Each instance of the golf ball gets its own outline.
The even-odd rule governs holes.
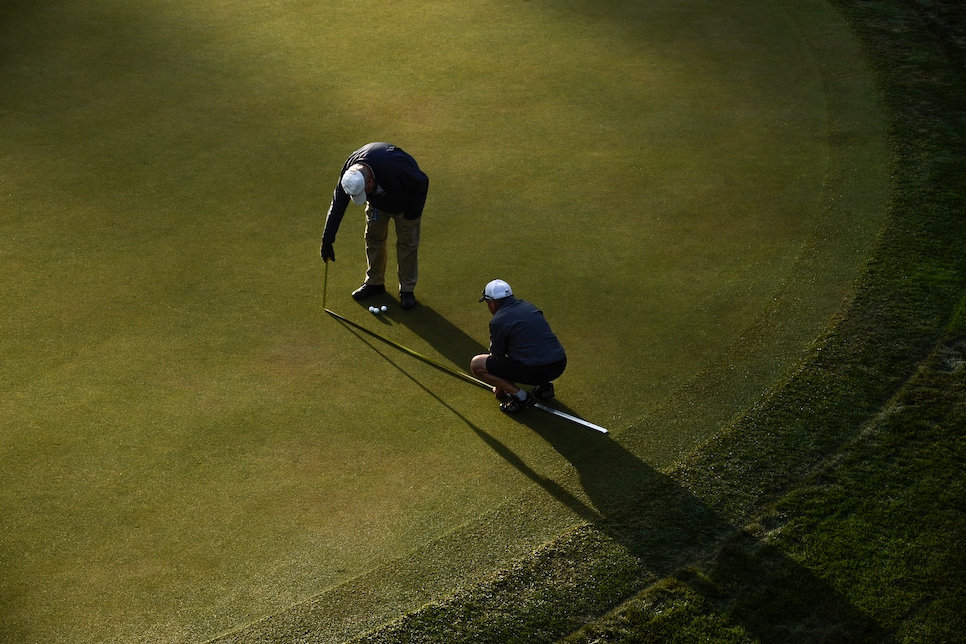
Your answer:
[[[376,307],[372,306],[369,307],[369,312],[372,313],[377,313],[378,311],[378,309]]]
[[[388,306],[386,305],[382,305],[381,310],[383,312],[387,312],[388,310]]]

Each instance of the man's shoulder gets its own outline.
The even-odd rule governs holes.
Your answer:
[[[504,318],[516,318],[532,310],[537,308],[528,301],[513,297],[511,299],[500,306],[494,317],[498,316],[502,313]]]
[[[535,310],[538,308],[533,304],[526,300],[514,297],[511,302],[508,302],[508,305],[518,310]]]
[[[494,313],[491,319],[491,323],[499,321],[511,316],[514,302],[512,301],[508,301],[501,304]]]

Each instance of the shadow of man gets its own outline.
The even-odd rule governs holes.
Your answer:
[[[818,641],[879,642],[885,635],[877,624],[828,584],[774,546],[768,545],[742,528],[722,519],[712,508],[667,475],[655,470],[609,435],[601,434],[554,417],[529,411],[514,418],[537,434],[577,469],[580,485],[594,509],[584,508],[578,514],[609,537],[622,544],[638,560],[646,574],[640,588],[651,584],[646,580],[671,578],[698,595],[710,611],[724,611],[761,642]],[[530,477],[558,499],[573,504],[572,495],[559,493],[557,484],[539,475]],[[553,406],[569,412],[559,401]]]
[[[444,317],[428,306],[421,304],[404,315],[399,317],[398,322],[429,343],[436,351],[460,370],[466,371],[473,356],[486,352],[487,348]]]
[[[597,617],[660,580],[672,580],[670,587],[685,588],[706,613],[726,616],[758,641],[777,644],[792,641],[880,642],[885,635],[878,625],[822,579],[775,547],[765,543],[741,527],[730,523],[672,478],[648,465],[614,438],[534,409],[514,416],[521,425],[535,432],[574,467],[586,500],[571,492],[566,485],[534,469],[511,449],[426,388],[381,350],[384,358],[445,407],[503,459],[586,522],[588,526],[622,546],[637,562],[631,579],[589,578],[579,584],[583,589],[571,595],[550,587],[544,595],[564,605],[544,608],[546,615],[516,601],[512,594],[520,585],[508,581],[512,575],[528,575],[527,566],[516,566],[499,578],[499,587],[483,589],[484,601],[474,602],[472,609],[487,626],[489,642],[530,626],[556,640],[567,635],[591,618]],[[451,356],[472,346],[472,340],[450,324],[438,346],[442,354]],[[552,547],[548,558],[594,557],[594,551]],[[434,612],[453,610],[455,625],[468,609],[454,600],[435,607]],[[534,584],[555,584],[550,574],[521,580],[533,592]],[[466,640],[464,632],[446,633],[446,641],[478,641],[479,631]],[[390,630],[419,629],[419,619],[392,624]],[[388,636],[411,640],[415,633],[393,632]],[[507,607],[520,604],[520,615],[507,615]],[[607,592],[585,589],[595,585],[611,586]],[[571,413],[558,399],[552,406]],[[538,554],[532,565],[544,570]],[[430,312],[422,324],[429,324],[435,313]],[[561,612],[574,614],[570,619],[560,619]],[[360,336],[373,350],[380,350]],[[562,585],[573,588],[572,579]]]

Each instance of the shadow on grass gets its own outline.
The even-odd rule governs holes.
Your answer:
[[[560,558],[578,560],[585,570],[587,560],[608,555],[581,542],[556,544],[535,553],[530,561],[502,573],[496,581],[486,581],[468,603],[465,594],[420,610],[361,637],[358,641],[383,642],[466,642],[555,641],[570,634],[593,641],[619,625],[621,621],[647,620],[659,642],[681,633],[706,630],[708,624],[676,622],[668,606],[688,602],[704,620],[718,628],[737,629],[761,642],[816,641],[878,642],[886,635],[878,625],[811,571],[748,532],[720,518],[710,507],[668,476],[651,467],[611,437],[533,409],[514,418],[538,435],[575,467],[586,499],[574,495],[562,484],[532,468],[509,447],[470,420],[413,377],[386,352],[352,328],[348,329],[475,433],[493,451],[635,561],[632,574],[616,585],[608,577],[583,579],[575,587],[573,580],[554,577]],[[650,613],[628,609],[599,623],[587,624],[643,590]],[[466,346],[450,324],[445,347],[453,349]],[[539,596],[537,606],[519,599],[520,587]],[[431,311],[414,325],[429,324],[438,315]],[[554,407],[571,413],[560,401],[554,401]],[[478,613],[467,619],[467,605]]]
[[[663,612],[660,603],[678,601],[685,597],[707,616],[734,624],[761,642],[815,641],[880,641],[884,634],[876,623],[809,570],[740,527],[724,521],[712,509],[671,478],[655,470],[611,438],[553,417],[527,413],[518,420],[545,440],[578,471],[581,487],[590,499],[598,519],[590,519],[593,526],[624,547],[641,562],[643,570],[659,579],[669,578],[673,583],[663,583],[657,597],[647,597],[658,615]],[[695,626],[653,619],[654,633],[660,639]],[[530,477],[552,494],[539,477]],[[566,410],[559,402],[554,406]]]
[[[471,359],[476,355],[486,352],[487,348],[482,345],[433,309],[420,303],[413,309],[400,316],[398,322],[408,328],[414,333],[428,342],[436,351],[460,370],[468,371]]]
[[[372,315],[374,321],[386,327],[396,324],[404,326],[427,342],[446,360],[459,370],[468,371],[470,361],[475,355],[486,352],[487,348],[471,337],[433,309],[420,303],[414,309],[400,312],[398,303],[387,293],[354,302],[361,309],[367,309],[371,306],[386,306],[390,309],[386,314]]]

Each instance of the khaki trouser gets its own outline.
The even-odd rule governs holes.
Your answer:
[[[390,219],[394,221],[396,233],[396,251],[398,267],[399,292],[413,292],[416,285],[418,274],[418,249],[421,218],[406,221],[402,213],[392,214],[380,211],[367,204],[366,209],[367,220],[365,234],[367,261],[366,284],[384,285],[387,262],[387,239]]]

